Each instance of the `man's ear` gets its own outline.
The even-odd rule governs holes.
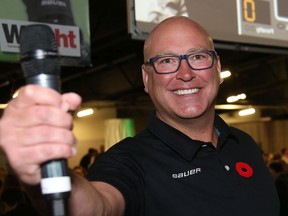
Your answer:
[[[221,66],[220,57],[217,55],[216,59],[217,57],[217,69],[220,82],[221,85],[224,81],[224,80],[221,76]]]
[[[147,67],[146,69],[146,65],[142,64],[142,68],[141,66],[142,72],[142,78],[144,86],[144,91],[147,93],[149,93],[148,88],[148,81],[149,77]]]
[[[220,82],[220,86],[224,81],[224,80],[221,76],[221,71],[218,71],[219,75]]]

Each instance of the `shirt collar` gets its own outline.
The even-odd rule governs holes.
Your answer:
[[[149,120],[147,125],[147,129],[155,136],[175,151],[184,158],[189,161],[193,159],[202,146],[207,145],[211,145],[210,143],[206,143],[202,141],[192,139],[178,130],[174,128],[157,118],[154,111]],[[218,141],[217,147],[218,149],[223,147],[229,135],[230,136],[235,137],[233,133],[230,129],[228,125],[216,114],[215,115],[214,124],[218,131],[220,135]]]

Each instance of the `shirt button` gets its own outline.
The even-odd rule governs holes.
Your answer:
[[[227,171],[231,170],[229,169],[231,168],[227,165],[224,166]]]

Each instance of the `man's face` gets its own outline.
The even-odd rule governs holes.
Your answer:
[[[200,117],[206,113],[214,113],[214,102],[217,95],[220,83],[219,70],[220,72],[220,60],[216,57],[212,68],[203,70],[194,70],[190,68],[185,60],[182,60],[179,70],[177,72],[169,74],[157,74],[154,70],[152,66],[143,65],[142,67],[143,81],[144,79],[145,90],[150,96],[155,105],[158,112],[162,118],[167,119],[175,118],[188,119]],[[183,54],[190,53],[197,50],[212,50],[213,46],[209,38],[201,31],[195,30],[195,27],[185,23],[173,25],[166,23],[165,27],[159,28],[151,38],[146,49],[146,60],[157,55],[168,54]]]

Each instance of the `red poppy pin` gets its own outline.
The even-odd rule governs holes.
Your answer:
[[[237,162],[236,165],[236,169],[239,175],[240,175],[246,178],[250,178],[253,174],[253,170],[251,166],[246,163],[242,162]]]

